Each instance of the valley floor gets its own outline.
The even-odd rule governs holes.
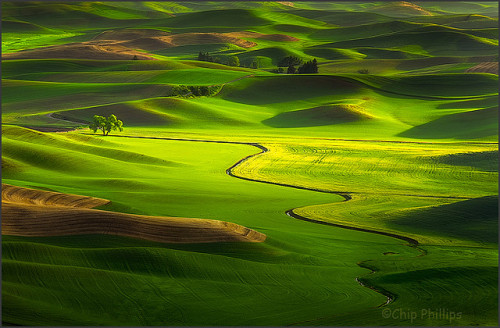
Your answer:
[[[142,214],[193,217],[222,220],[240,224],[267,234],[265,244],[161,244],[101,235],[46,237],[4,237],[4,319],[8,322],[40,322],[66,324],[75,322],[75,312],[68,316],[66,309],[78,298],[78,324],[190,325],[251,324],[296,325],[355,325],[370,321],[382,325],[449,325],[494,324],[497,251],[486,230],[464,236],[457,226],[467,217],[450,217],[445,206],[461,206],[468,211],[484,211],[484,219],[493,214],[496,198],[487,199],[480,194],[496,192],[478,181],[489,178],[483,173],[472,171],[460,172],[450,165],[445,172],[421,156],[432,151],[442,154],[447,150],[493,152],[494,146],[487,143],[428,143],[403,144],[379,141],[373,142],[260,137],[268,142],[242,136],[217,139],[213,136],[165,132],[149,137],[143,130],[110,137],[92,136],[88,132],[42,133],[11,127],[3,130],[8,152],[11,141],[26,146],[33,142],[45,144],[47,154],[53,154],[54,145],[61,150],[57,161],[47,157],[47,164],[28,171],[19,170],[3,182],[111,199],[112,203],[103,209]],[[44,300],[36,305],[46,310],[32,319],[23,309],[26,299],[39,299],[34,288],[19,294],[18,272],[28,269],[37,275],[22,283],[32,285],[43,280]],[[298,220],[285,214],[291,209],[307,218],[362,230],[401,236],[397,238]],[[419,216],[441,218],[450,229],[439,227],[442,222],[414,223]],[[426,315],[439,309],[459,314],[461,318]],[[414,171],[403,181],[392,176],[407,166]],[[63,164],[82,155],[82,166]],[[353,177],[348,170],[365,171],[362,180]],[[130,301],[114,305],[115,294]],[[62,279],[70,269],[77,280]],[[398,315],[400,308],[419,315]],[[109,312],[109,319],[90,315]],[[430,182],[425,185],[418,185],[423,175]],[[82,279],[87,281],[85,291],[78,287]],[[249,311],[255,315],[237,315],[240,311]],[[203,309],[204,317],[193,314]],[[97,164],[103,156],[106,152],[104,164]],[[84,181],[78,171],[86,172]],[[440,189],[430,183],[435,179]]]

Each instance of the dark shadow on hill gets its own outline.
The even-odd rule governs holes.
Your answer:
[[[393,19],[379,14],[366,12],[359,12],[324,10],[296,9],[298,10],[291,10],[290,13],[303,17],[320,21],[327,23],[332,24],[343,26],[353,26],[357,25],[373,23],[378,22],[390,21]]]
[[[488,55],[496,55],[498,47],[495,44],[481,40],[472,35],[450,31],[427,31],[395,33],[390,35],[386,35],[370,37],[324,44],[323,47],[345,48],[349,49],[359,47],[391,48],[415,45],[422,47],[428,54],[438,56],[456,56],[465,55],[469,56]]]
[[[409,227],[423,231],[431,232],[436,235],[447,236],[479,242],[486,243],[498,243],[498,196],[486,196],[449,204],[427,208],[423,208],[412,210],[392,221],[391,226],[397,229],[401,229],[401,226]]]
[[[434,162],[439,163],[458,166],[467,166],[471,167],[487,172],[498,172],[498,151],[486,151],[484,152],[474,152],[453,154],[442,156],[437,156],[429,158]]]
[[[98,106],[66,111],[62,111],[57,113],[60,117],[64,117],[66,120],[79,122],[84,121],[90,122],[94,115],[108,116],[114,114],[126,123],[126,126],[147,126],[170,125],[176,123],[177,119],[173,117],[168,117],[167,114],[162,115],[147,111],[128,103],[116,103],[118,104],[113,104]]]
[[[237,50],[231,49],[236,47],[229,43],[207,43],[205,44],[195,44],[183,45],[172,47],[165,49],[153,51],[155,54],[177,56],[191,56],[193,60],[197,60],[198,53],[200,50],[204,52],[214,53],[218,53],[227,51],[229,53],[235,52]]]
[[[304,127],[323,126],[330,125],[353,122],[368,118],[370,117],[359,111],[359,106],[351,105],[326,105],[317,107],[281,113],[271,118],[262,121],[262,123],[268,126],[278,128],[293,128]]]
[[[339,49],[326,47],[316,46],[312,46],[303,49],[304,53],[311,56],[322,58],[330,60],[353,59],[358,59],[363,54],[356,55],[356,52],[349,52],[344,49]]]
[[[439,105],[435,108],[441,109],[445,109],[468,108],[479,108],[492,107],[498,105],[498,96],[491,96],[477,99],[466,100],[453,102],[449,102]]]
[[[411,53],[401,50],[388,49],[368,47],[359,47],[355,50],[366,55],[365,59],[407,59],[428,58],[424,55]]]
[[[453,138],[460,139],[473,139],[494,136],[498,134],[498,107],[489,107],[489,108],[447,115],[440,118],[412,128],[401,133],[397,136],[412,138],[427,139]]]
[[[13,33],[28,32],[26,33],[35,32],[44,32],[51,31],[43,27],[35,24],[28,23],[30,22],[15,21],[6,19],[7,20],[2,20],[2,29],[4,33]]]
[[[374,280],[379,284],[407,284],[412,283],[421,284],[423,281],[448,280],[463,276],[469,276],[481,281],[492,281],[491,277],[498,275],[498,269],[492,266],[486,267],[485,266],[479,267],[468,267],[461,266],[457,267],[444,267],[427,269],[402,272],[384,275]]]
[[[327,96],[329,97],[340,96],[344,97],[355,93],[359,91],[360,85],[343,78],[332,76],[315,76],[298,74],[296,75],[289,75],[266,77],[257,77],[226,86],[223,90],[221,94],[224,99],[237,102],[254,105],[260,105],[301,100]]]
[[[241,62],[246,64],[246,65],[250,66],[251,62],[257,58],[261,58],[260,65],[277,65],[279,61],[285,57],[294,55],[295,54],[285,47],[267,47],[255,50],[247,51],[238,55]],[[264,60],[264,62],[261,61]]]
[[[269,24],[269,20],[259,17],[253,10],[239,9],[230,9],[226,10],[208,10],[200,12],[184,13],[180,13],[176,16],[164,21],[165,26],[176,27],[174,28],[185,27],[213,27],[211,26],[220,27],[259,26]]]

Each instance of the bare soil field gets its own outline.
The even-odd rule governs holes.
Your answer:
[[[499,68],[498,62],[483,62],[466,70],[467,73],[485,73],[498,74]]]
[[[93,59],[112,60],[128,60],[134,58],[141,60],[155,59],[149,55],[138,50],[153,51],[186,45],[221,43],[230,43],[243,48],[252,48],[258,44],[241,38],[253,38],[281,42],[289,42],[300,41],[296,37],[280,34],[265,34],[253,32],[207,33],[188,33],[172,34],[160,30],[146,29],[127,29],[125,30],[111,30],[102,32],[90,41],[58,45],[10,53],[3,54],[3,59],[34,59],[57,58]]]
[[[65,194],[18,187],[2,184],[2,230],[4,235],[29,236],[47,236],[93,234],[107,234],[123,236],[158,242],[173,243],[247,242],[262,242],[266,239],[266,235],[234,223],[212,220],[186,218],[145,216],[98,210],[91,208],[109,203],[107,200],[91,197]]]
[[[85,42],[51,46],[47,47],[4,54],[2,56],[3,59],[36,59],[59,58],[91,59],[102,60],[129,60],[137,56],[137,59],[142,60],[151,60],[153,58],[140,52],[119,44],[104,42],[88,41],[90,42]]]

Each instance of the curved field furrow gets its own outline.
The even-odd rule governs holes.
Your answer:
[[[378,234],[400,239],[408,242],[408,246],[418,249],[422,253],[420,254],[425,256],[426,252],[418,247],[418,240],[393,233],[384,232],[345,225],[336,224],[329,222],[311,219],[294,213],[294,208],[285,212],[289,216],[296,219],[319,224],[328,225],[348,229]],[[347,201],[351,200],[351,196],[346,192],[338,192],[328,191],[290,185],[279,183],[275,183],[267,181],[256,180],[240,176],[234,174],[233,170],[242,163],[250,158],[254,157],[269,151],[267,148],[261,145],[253,145],[261,150],[261,152],[248,156],[242,159],[225,171],[227,174],[234,177],[250,181],[273,184],[283,186],[314,191],[331,193],[336,194],[342,197]],[[356,277],[356,281],[362,286],[371,289],[380,294],[384,295],[387,299],[386,303],[382,303],[379,307],[384,306],[392,302],[396,299],[397,295],[380,287],[372,285],[361,277]],[[373,274],[375,270],[365,266],[362,261],[356,264],[362,268],[366,268],[372,271],[368,274]]]
[[[29,236],[49,236],[91,234],[108,234],[125,236],[159,242],[180,243],[233,242],[237,241],[250,242],[261,242],[266,239],[266,235],[234,223],[214,220],[144,216],[97,210],[89,208],[109,203],[109,201],[90,197],[63,194],[54,192],[40,191],[26,188],[4,185],[2,189],[2,233],[6,235]]]
[[[401,297],[406,301],[412,298],[407,295],[408,291],[385,283],[384,277],[391,276],[394,269],[388,268],[382,269],[367,263],[373,261],[369,260],[365,260],[357,263],[357,265],[371,271],[365,275],[356,277],[356,281],[362,286],[370,289],[386,297],[386,301],[377,307],[385,307],[392,303],[397,299]],[[399,239],[406,241],[408,246],[417,249],[420,253],[417,258],[427,255],[428,251],[419,247],[419,243],[416,239],[396,233],[352,226],[345,224],[339,224],[310,218],[296,214],[293,209],[286,212],[286,214],[293,218],[310,222],[365,232],[379,234]],[[241,179],[297,188],[296,186],[259,180],[235,175],[233,171],[236,167],[248,160],[269,151],[267,148],[263,150],[259,147],[261,152],[249,156],[239,161],[229,169],[227,170],[227,174]],[[338,319],[338,316],[334,315],[288,324],[290,325],[319,324],[327,324]],[[448,301],[447,297],[453,300],[453,294],[446,285],[442,285],[438,282],[429,282],[439,294],[442,299]],[[416,297],[412,297],[421,300],[421,297],[428,298],[434,297],[434,293],[425,288],[421,288],[415,291]],[[464,199],[471,200],[467,197],[455,197],[423,196],[419,196],[425,199],[426,197],[448,199]],[[320,190],[319,191],[339,194],[346,200],[340,204],[352,199],[350,195],[345,193],[338,193],[330,191]],[[472,283],[474,290],[478,290],[483,293],[478,284]],[[321,213],[312,217],[322,218]],[[297,187],[301,189],[315,190],[311,188]],[[318,207],[314,206],[305,207],[304,209]],[[391,255],[391,252],[387,252],[383,255]],[[380,286],[383,285],[388,286],[389,289]],[[383,270],[386,273],[380,274]],[[309,212],[302,210],[306,214]],[[345,317],[350,317],[347,313]],[[392,308],[388,311],[394,311]],[[410,272],[415,274],[418,272]],[[398,294],[402,291],[402,295]],[[491,282],[487,281],[488,285]],[[393,229],[392,231],[398,231]]]
[[[129,138],[152,139],[199,142],[217,143],[236,144],[243,144],[253,146],[259,149],[259,153],[253,154],[243,158],[226,170],[227,174],[233,177],[249,181],[264,183],[305,190],[336,194],[342,197],[347,201],[351,199],[350,192],[340,192],[318,189],[268,181],[249,178],[234,174],[233,170],[240,165],[251,158],[260,155],[269,151],[269,149],[262,145],[257,143],[237,142],[233,141],[211,140],[203,140],[176,138],[158,137],[130,136],[118,136]],[[418,248],[418,240],[393,233],[384,232],[373,230],[342,225],[318,220],[311,219],[295,214],[292,210],[286,211],[287,216],[306,221],[343,228],[372,233],[379,234],[403,240],[409,243],[409,245],[418,249],[424,254],[426,253]],[[361,286],[369,288],[385,296],[388,300],[383,304],[388,304],[395,298],[393,294],[384,290],[383,288],[373,286],[359,280],[361,278],[355,278]],[[148,240],[159,241],[156,239],[150,239]],[[181,238],[178,234],[175,238]],[[156,237],[149,236],[149,238],[154,238]],[[153,234],[152,230],[149,234]],[[252,230],[247,228],[245,229]]]
[[[257,160],[250,158],[238,167],[239,176],[251,176],[256,180],[271,180],[280,184],[290,180],[298,181],[294,184],[313,190],[323,190],[354,194],[390,194],[394,196],[410,196],[436,198],[467,199],[497,193],[496,188],[487,183],[496,178],[496,173],[475,169],[465,169],[461,166],[440,163],[434,158],[464,152],[459,145],[452,144],[442,145],[438,148],[431,145],[419,145],[406,146],[353,142],[348,144],[333,141],[320,145],[299,144],[297,145],[269,144],[265,146],[271,150]],[[470,145],[470,153],[474,154],[494,149],[491,145]],[[464,191],[464,183],[468,188]]]
[[[230,141],[210,140],[183,139],[179,138],[151,137],[129,136],[119,136],[122,137],[169,140],[218,143],[243,144],[253,146],[261,150],[260,152],[248,156],[240,160],[225,171],[227,174],[233,177],[249,181],[264,183],[306,190],[336,194],[342,197],[347,201],[351,199],[350,192],[338,192],[298,186],[287,184],[253,179],[234,174],[233,170],[240,165],[249,159],[267,152],[270,150],[262,145],[257,143],[235,142]],[[392,233],[343,225],[317,220],[311,219],[295,214],[292,210],[285,211],[287,215],[296,219],[348,229],[372,233],[383,235],[403,240],[409,243],[409,246],[416,248],[425,256],[425,251],[418,248],[418,240],[394,233]],[[357,277],[356,280],[361,286],[369,288],[387,297],[387,301],[383,305],[388,304],[394,300],[396,296],[392,293],[385,290],[383,288],[370,285],[366,282],[362,281],[362,278]],[[365,267],[359,264],[358,264],[361,267]]]
[[[110,201],[108,200],[92,197],[76,195],[64,194],[56,192],[44,191],[14,186],[2,183],[2,203],[16,203],[29,205],[50,206],[75,207],[78,208],[91,208],[108,204]]]
[[[295,302],[299,300],[306,301],[312,299],[308,296],[318,294],[327,298],[338,304],[340,299],[344,300],[348,300],[352,297],[352,293],[356,294],[362,294],[367,292],[353,291],[351,293],[347,293],[341,289],[337,291],[336,283],[337,283],[335,278],[333,278],[331,287],[326,290],[325,289],[308,291],[306,292],[311,294],[304,294],[306,291],[298,290],[291,290],[288,282],[286,288],[280,288],[277,286],[271,286],[275,290],[280,289],[280,295],[287,295],[286,298],[290,297],[289,298]],[[383,271],[382,277],[388,273],[393,271],[393,264],[392,266],[388,264],[387,267],[380,268],[379,265],[375,266],[381,270],[373,274],[369,273],[361,275],[359,271],[351,271],[351,277],[358,277],[358,281],[363,283],[366,287],[377,286],[373,288],[379,291],[390,290],[392,294],[396,294],[402,297],[398,298],[398,299],[398,303],[393,304],[400,304],[399,301],[404,301],[408,299],[408,295],[404,294],[407,291],[397,286],[389,286],[385,283],[377,283],[377,279]],[[243,302],[241,298],[234,293],[241,287],[236,286],[247,286],[250,282],[247,275],[240,277],[238,273],[238,283],[232,285],[230,294],[235,306],[246,306],[247,303]],[[323,321],[331,323],[332,322],[337,322],[338,318],[337,314],[332,314],[331,316],[327,316],[321,315],[334,312],[338,312],[336,310],[331,312],[329,309],[324,309],[321,311],[317,311],[313,314],[308,317],[317,319],[307,320],[307,322],[314,322],[315,324]],[[181,287],[186,290],[189,294],[185,294],[190,296],[189,297],[197,302],[199,306],[204,306],[208,308],[214,308],[209,301],[208,303],[204,297],[200,297],[197,291],[193,291],[192,288],[188,288],[187,281],[185,283],[183,280],[179,283],[185,287]],[[230,143],[239,144],[251,145],[255,147],[255,144],[250,143],[236,142],[209,140],[195,140],[184,138],[163,138],[169,140],[172,139],[172,141],[191,141],[209,143],[221,143],[232,144]],[[273,301],[275,296],[258,288],[253,295],[261,295],[268,302]],[[256,157],[256,155],[264,153],[264,149],[258,147],[261,152],[247,157],[247,161],[240,160],[237,162],[242,165],[246,163]],[[364,302],[363,309],[370,309],[380,303],[383,299],[377,299],[376,302],[372,302],[370,306],[369,302]],[[179,268],[184,271],[189,269],[185,267],[186,263],[191,263],[188,261],[181,261]],[[395,250],[389,245],[387,246],[383,245],[379,250]],[[399,248],[398,252],[402,252],[401,254],[405,253],[404,258],[407,259],[411,252],[406,253]],[[291,322],[299,322],[305,318],[296,318],[298,320],[290,319]],[[366,264],[359,258],[353,262],[360,263]],[[262,156],[266,156],[273,152],[266,152],[265,155],[257,156],[261,160]],[[347,311],[343,311],[342,318],[344,318],[344,314],[348,315],[351,312]],[[220,294],[219,289],[211,291],[215,293]],[[287,303],[280,299],[280,302],[285,305],[289,303]],[[380,295],[384,295],[384,297],[387,301],[387,295],[380,293]],[[378,286],[382,286],[387,287],[384,289],[378,288]],[[158,137],[153,137],[150,139],[163,139]],[[308,274],[308,279],[312,278],[311,273]],[[422,293],[421,292],[417,299],[421,299]],[[175,321],[173,317],[171,322],[182,322],[180,321]],[[310,272],[315,272],[319,269],[314,267],[314,271]],[[203,272],[202,277],[206,277],[204,271],[200,271]],[[348,265],[349,262],[347,260],[344,265]],[[323,292],[327,292],[329,290],[329,294],[323,294]],[[309,297],[308,299],[302,297],[302,295]],[[231,311],[228,311],[228,315],[232,315]],[[326,157],[322,157],[322,161],[324,161]],[[386,247],[390,247],[390,249],[384,249]],[[366,290],[368,288],[362,288],[362,290]],[[294,307],[298,303],[293,303]],[[338,204],[342,204],[346,202],[341,202]],[[358,287],[353,287],[351,288],[355,289]],[[372,267],[370,264],[370,271]],[[231,165],[228,162],[227,165]],[[127,264],[127,268],[130,266]],[[283,279],[287,277],[281,278],[279,279]],[[327,278],[326,281],[330,281]],[[232,288],[236,288],[233,291]],[[353,311],[352,315],[355,315]],[[262,322],[260,321],[254,321],[257,322]],[[162,142],[157,143],[161,144]],[[374,293],[372,294],[379,295]],[[302,268],[300,271],[302,272]],[[354,281],[355,279],[351,279]],[[110,257],[113,258],[113,256]],[[292,303],[289,304],[292,305]],[[268,317],[271,318],[271,316]]]

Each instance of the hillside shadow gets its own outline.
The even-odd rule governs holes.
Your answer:
[[[260,77],[245,81],[240,85],[236,85],[228,86],[222,93],[223,98],[230,101],[243,103],[253,105],[260,105],[296,101],[301,101],[308,99],[327,96],[332,97],[341,95],[344,96],[354,94],[360,90],[360,86],[340,77],[298,75],[290,75],[266,77]]]
[[[489,107],[489,108],[447,115],[440,118],[412,128],[401,133],[398,136],[410,138],[429,139],[454,138],[459,139],[474,139],[488,137],[497,135],[498,131],[498,107]]]
[[[482,197],[434,207],[411,210],[404,215],[391,222],[394,227],[398,228],[402,226],[410,227],[421,230],[426,230],[437,235],[447,236],[487,243],[498,243],[498,200],[497,196],[486,196]]]
[[[498,104],[498,96],[493,96],[491,97],[486,97],[478,99],[465,100],[446,103],[438,105],[436,108],[441,109],[445,109],[468,108],[477,108],[492,107]]]
[[[281,113],[271,118],[262,121],[262,123],[268,126],[276,128],[292,128],[305,127],[324,126],[358,121],[368,117],[367,116],[355,110],[359,106],[349,105],[326,105],[317,107]]]
[[[475,152],[452,154],[441,156],[437,156],[429,158],[437,163],[441,163],[449,165],[462,166],[466,166],[473,167],[482,171],[489,172],[498,172],[498,151],[486,151],[482,152]]]

